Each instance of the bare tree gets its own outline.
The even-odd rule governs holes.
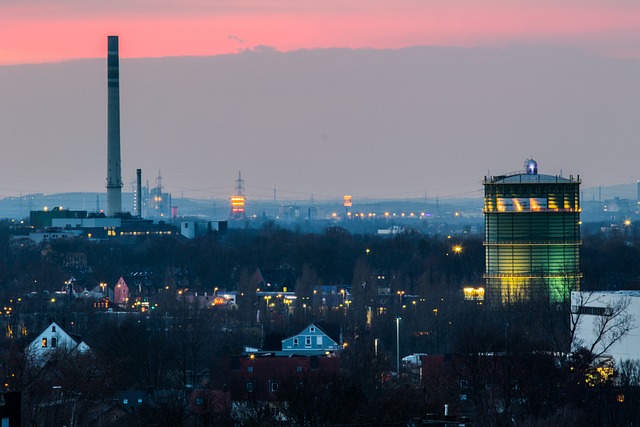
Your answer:
[[[572,297],[570,328],[570,335],[573,348],[584,348],[592,354],[592,360],[596,360],[607,353],[613,345],[620,341],[632,330],[636,328],[635,317],[628,309],[632,301],[629,297],[611,298],[605,298],[604,295],[591,292],[573,292]],[[592,328],[587,339],[583,338],[588,335],[581,333],[584,326]]]
[[[296,283],[295,291],[297,299],[296,298],[294,314],[298,325],[306,325],[311,320],[313,316],[307,316],[307,312],[310,311],[310,302],[313,295],[313,287],[319,284],[319,279],[317,273],[310,264],[305,263],[302,268],[302,272]]]
[[[617,376],[616,381],[616,385],[623,387],[636,387],[640,386],[640,360],[634,359],[632,360],[625,360],[617,363],[616,368]]]
[[[236,425],[240,427],[265,427],[274,425],[276,423],[271,408],[267,402],[251,400],[234,403],[232,409],[232,418]]]
[[[237,284],[237,288],[239,293],[238,300],[239,311],[243,322],[248,325],[253,325],[256,321],[257,306],[255,305],[256,299],[256,280],[253,274],[248,271],[247,269],[242,270]]]

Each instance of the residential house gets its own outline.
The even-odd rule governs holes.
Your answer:
[[[266,292],[283,292],[292,291],[295,289],[296,275],[295,270],[291,267],[287,265],[283,265],[278,268],[271,269],[261,268],[256,269],[254,276],[256,287]]]
[[[114,303],[122,305],[127,304],[129,300],[129,287],[123,278],[124,277],[120,277],[114,288]]]
[[[62,327],[55,322],[53,322],[42,331],[27,347],[25,351],[31,363],[39,366],[43,366],[53,357],[57,355],[86,354],[90,352],[90,347],[84,342],[80,336],[66,332]]]
[[[101,297],[103,298],[99,298],[96,302],[95,300],[93,304],[94,309],[102,311],[106,311],[110,309],[113,310],[113,302],[106,297]]]
[[[123,277],[129,286],[131,295],[148,295],[157,294],[158,292],[162,292],[164,286],[164,276],[151,267],[142,267],[123,275]]]
[[[282,353],[286,355],[320,355],[341,350],[342,346],[341,332],[339,324],[322,323],[311,323],[302,331],[295,335],[282,340]]]
[[[228,358],[214,364],[211,369],[212,374],[210,380],[214,389],[229,389],[233,402],[248,400],[267,401],[276,401],[281,399],[280,393],[282,386],[288,386],[292,378],[300,379],[318,376],[330,376],[339,373],[339,358],[331,356],[304,356],[292,355],[288,357],[277,356],[272,353],[265,354],[246,354],[242,356]]]

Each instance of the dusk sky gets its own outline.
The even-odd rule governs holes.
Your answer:
[[[617,56],[640,56],[640,3],[632,0],[482,0],[346,0],[131,0],[91,1],[81,0],[6,0],[0,3],[0,64],[44,62],[103,56],[105,34],[117,34],[127,41],[121,48],[123,58],[222,54],[262,45],[271,46],[280,51],[336,47],[385,49],[412,46],[472,46],[541,43],[576,47]]]
[[[294,1],[118,0],[101,2],[81,0],[10,0],[0,2],[0,138],[4,152],[0,177],[0,197],[32,192],[104,191],[106,155],[106,36],[120,35],[123,178],[126,192],[138,166],[151,182],[161,169],[167,190],[178,196],[223,198],[232,191],[238,169],[246,179],[248,198],[271,198],[274,185],[284,199],[339,197],[350,192],[356,197],[480,196],[482,176],[519,169],[528,155],[539,160],[542,173],[580,174],[586,187],[634,182],[640,177],[637,167],[640,99],[640,1],[547,0],[408,0]]]

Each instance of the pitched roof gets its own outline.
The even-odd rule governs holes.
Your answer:
[[[321,321],[323,322],[316,322],[315,325],[334,341],[338,344],[341,344],[342,340],[341,341],[342,331],[342,325],[337,322],[327,322]]]

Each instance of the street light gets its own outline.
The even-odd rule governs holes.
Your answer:
[[[397,345],[397,370],[398,380],[400,377],[400,339],[399,335],[400,329],[400,323],[401,317],[396,317],[396,325]]]
[[[405,291],[404,291],[400,290],[402,291],[397,291],[398,296],[399,294],[399,299],[400,305],[402,305],[403,297],[403,296],[405,293]]]

